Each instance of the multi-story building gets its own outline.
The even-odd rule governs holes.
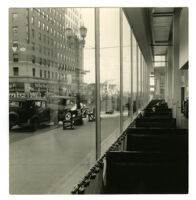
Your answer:
[[[83,22],[81,14],[77,8],[10,8],[9,13],[9,83],[10,95],[19,96],[44,96],[48,94],[74,95],[80,91],[83,86],[83,41],[80,37],[79,30]],[[67,28],[72,29],[73,33],[73,37],[69,38],[67,37],[66,32]]]

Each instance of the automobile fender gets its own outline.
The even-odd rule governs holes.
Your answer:
[[[40,120],[39,116],[35,115],[32,116],[32,117],[28,119],[27,123],[29,124],[27,125],[31,125],[31,122],[34,120],[38,120],[39,123],[40,121]]]
[[[16,119],[19,120],[19,114],[18,113],[14,111],[10,111],[9,114],[9,115],[13,115],[16,116]]]

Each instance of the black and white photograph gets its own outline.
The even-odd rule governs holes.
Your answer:
[[[153,5],[127,6],[77,6],[70,6],[65,4],[51,6],[44,3],[40,6],[7,6],[8,23],[7,32],[8,41],[7,74],[2,75],[7,77],[7,103],[5,116],[7,121],[7,150],[6,159],[8,170],[7,180],[9,197],[49,195],[55,197],[93,195],[108,198],[125,196],[130,199],[135,195],[142,197],[153,195],[164,197],[176,196],[188,198],[191,190],[190,181],[190,159],[189,108],[189,45],[190,9],[189,5],[183,6],[168,5],[160,6]]]

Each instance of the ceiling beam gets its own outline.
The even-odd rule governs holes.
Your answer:
[[[156,13],[152,13],[152,17],[171,17],[175,14],[172,12],[158,12]]]

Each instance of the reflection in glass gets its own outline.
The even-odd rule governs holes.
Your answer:
[[[120,104],[119,106],[120,101],[119,97],[120,93],[119,89],[120,87],[120,63],[119,56],[120,58],[119,49],[120,44],[119,37],[119,8],[100,8],[100,90],[101,112],[101,127],[102,149],[102,154],[120,133],[119,126],[120,128]],[[110,138],[110,144],[108,142]]]
[[[129,24],[126,17],[123,12],[123,101],[122,99],[123,105],[123,119],[124,123],[123,124],[124,128],[126,128],[131,119],[130,116],[130,107],[131,89],[131,45],[131,32]]]

